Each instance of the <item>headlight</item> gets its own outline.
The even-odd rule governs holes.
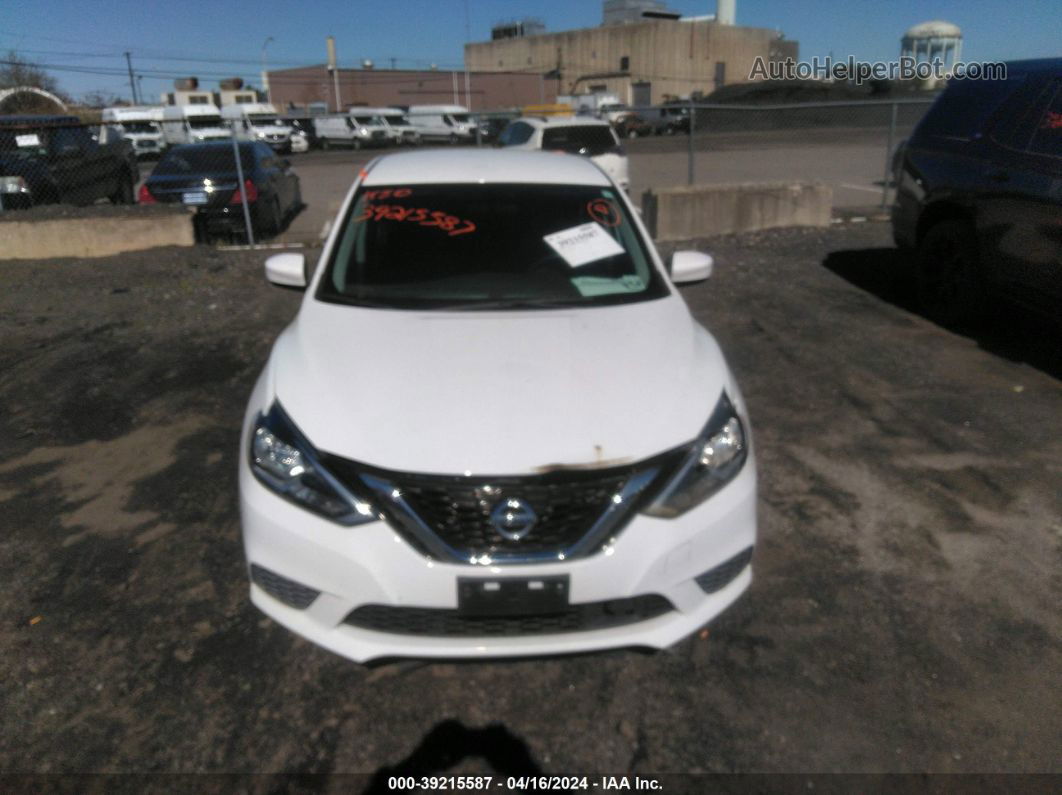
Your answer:
[[[702,502],[735,477],[741,469],[747,457],[748,445],[744,427],[732,403],[724,391],[703,432],[694,444],[676,473],[662,491],[643,512],[649,515],[664,518],[676,518]]]
[[[24,178],[20,176],[2,176],[0,179],[0,193],[29,193],[29,188]]]
[[[312,446],[292,423],[278,403],[274,403],[268,412],[258,416],[253,430],[249,454],[251,469],[258,480],[273,491],[306,509],[344,525],[355,525],[375,520],[377,516],[370,503],[356,496],[321,465]]]

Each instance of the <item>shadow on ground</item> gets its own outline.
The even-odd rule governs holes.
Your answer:
[[[1062,381],[1062,322],[1032,314],[1022,307],[1011,303],[996,305],[991,316],[976,327],[949,329],[971,339],[983,350],[1012,361],[1026,364]],[[914,314],[925,316],[918,307],[914,294],[913,256],[896,248],[871,248],[830,252],[823,262],[824,267],[856,286],[881,299]]]
[[[375,773],[366,793],[389,793],[388,781],[392,776],[409,777],[418,780],[422,777],[443,775],[463,760],[470,758],[482,758],[497,775],[504,776],[537,776],[543,772],[534,760],[525,742],[502,724],[496,723],[481,729],[469,729],[457,720],[450,719],[437,724],[421,741],[410,755],[395,765],[382,767]]]

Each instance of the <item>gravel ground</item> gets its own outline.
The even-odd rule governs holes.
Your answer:
[[[237,441],[244,402],[274,337],[297,309],[298,294],[268,287],[261,275],[262,253],[169,248],[94,261],[12,262],[0,265],[0,439],[0,574],[2,578],[0,771],[16,772],[421,772],[672,773],[685,772],[1061,772],[1062,576],[1062,358],[1058,330],[1026,321],[971,338],[943,330],[905,308],[900,265],[884,224],[868,223],[817,230],[785,230],[703,242],[718,258],[713,279],[683,291],[696,314],[720,339],[748,399],[759,448],[762,533],[751,592],[715,625],[666,653],[615,652],[577,657],[496,663],[402,662],[363,668],[312,646],[263,618],[248,602],[235,497]]]

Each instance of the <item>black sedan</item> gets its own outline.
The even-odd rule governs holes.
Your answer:
[[[1004,299],[1058,319],[1062,305],[1062,58],[1007,63],[1006,76],[996,80],[952,80],[895,158],[896,199],[891,213],[896,243],[915,252],[917,294],[924,312],[945,325],[974,323],[1000,309]]]
[[[218,233],[239,234],[245,230],[243,203],[247,203],[255,234],[275,234],[281,230],[286,220],[301,207],[300,179],[291,169],[289,160],[279,156],[267,145],[257,142],[242,142],[238,144],[243,181],[241,185],[232,142],[222,141],[201,144],[178,146],[168,151],[141,187],[138,199],[140,203],[182,203],[197,210],[197,228],[206,236]]]

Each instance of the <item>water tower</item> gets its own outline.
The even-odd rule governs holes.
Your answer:
[[[901,57],[911,57],[916,63],[927,62],[940,62],[949,74],[955,63],[961,61],[962,39],[961,29],[956,25],[945,21],[937,20],[918,24],[908,29],[901,40]]]

